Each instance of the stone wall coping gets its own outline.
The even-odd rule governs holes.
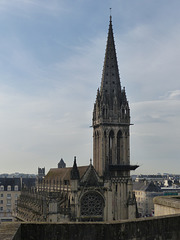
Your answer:
[[[168,207],[179,209],[180,209],[180,196],[157,196],[159,197],[155,197],[153,200],[154,204],[162,205]]]
[[[0,223],[0,240],[12,240],[13,238],[13,237],[19,228],[21,224],[22,223],[17,222],[19,223],[12,222],[14,223],[6,222],[2,222],[4,223]]]
[[[138,218],[124,220],[110,221],[104,222],[106,221],[98,222],[56,222],[58,223],[52,222],[21,222],[22,226],[23,224],[26,225],[40,224],[45,225],[103,225],[113,225],[127,223],[143,222],[146,221],[152,221],[160,219],[163,219],[180,217],[180,214],[170,214],[172,215],[155,216],[154,217]]]
[[[148,239],[161,239],[174,240],[179,239],[180,233],[179,227],[180,219],[180,214],[176,214],[174,215],[160,216],[154,217],[150,217],[138,219],[124,220],[119,221],[99,222],[66,222],[58,223],[36,222],[23,222],[16,223],[0,224],[0,240],[17,240],[24,239],[28,240],[32,239],[37,240],[63,240],[61,239],[68,240],[72,239],[77,240],[87,240],[92,239],[97,240],[107,240],[111,239],[114,240],[118,239],[127,240],[132,240],[147,239],[146,236],[148,236]]]

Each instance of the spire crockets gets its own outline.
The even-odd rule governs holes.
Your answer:
[[[93,114],[93,126],[100,123],[105,122],[110,122],[123,123],[121,122],[130,123],[130,116],[128,102],[126,98],[125,88],[121,89],[121,85],[120,80],[117,60],[116,53],[114,38],[113,34],[112,21],[112,17],[110,16],[108,35],[106,48],[105,55],[101,85],[100,92],[98,88],[98,90]]]

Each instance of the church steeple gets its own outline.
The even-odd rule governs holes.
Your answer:
[[[130,121],[130,114],[128,102],[126,96],[125,88],[122,89],[121,86],[119,72],[117,59],[116,54],[115,43],[113,34],[112,21],[112,17],[110,16],[108,35],[105,54],[103,70],[100,91],[98,89],[93,115],[93,126],[102,122],[112,122],[121,123],[123,122],[129,125]]]
[[[116,53],[115,44],[113,33],[112,21],[112,17],[110,16],[108,35],[105,53],[104,63],[100,91],[98,88],[96,99],[94,106],[93,117],[93,121],[92,123],[94,131],[93,132],[93,163],[96,170],[101,176],[109,174],[109,170],[112,169],[112,166],[119,165],[129,165],[130,158],[129,155],[129,136],[130,114],[129,105],[126,96],[125,88],[121,88],[120,78]]]
[[[114,38],[113,34],[112,21],[112,17],[110,16],[109,28],[107,42],[106,48],[105,55],[103,70],[102,78],[101,83],[101,90],[100,88],[101,95],[105,95],[109,96],[109,98],[115,97],[118,98],[120,97],[121,90],[119,73],[117,61],[115,46]]]

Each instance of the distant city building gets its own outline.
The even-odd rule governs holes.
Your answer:
[[[134,182],[133,187],[136,199],[138,211],[140,217],[148,216],[152,216],[154,212],[154,208],[153,199],[156,195],[157,196],[163,195],[161,188],[156,185],[151,181],[152,182],[149,182],[145,180],[146,181],[138,181]]]
[[[30,189],[31,187],[35,187],[36,178],[24,178],[26,179],[18,178],[0,178],[0,220],[1,222],[5,222],[14,221],[15,218],[13,217],[16,215],[17,201],[19,196],[20,196],[22,188],[23,187],[27,189]]]
[[[58,164],[58,168],[66,168],[66,164],[63,160],[62,157],[60,161]]]
[[[161,183],[166,182],[166,184],[168,180],[169,184],[171,182],[173,182],[176,181],[174,182],[179,183],[180,179],[180,175],[176,174],[173,174],[166,173],[162,174],[144,175],[143,174],[137,175],[132,175],[133,179],[137,181],[144,180],[144,179],[150,181],[159,182],[163,182]]]
[[[107,221],[136,218],[136,200],[133,191],[132,180],[130,176],[130,171],[136,169],[138,165],[130,165],[130,147],[129,143],[130,139],[130,111],[125,89],[121,87],[113,33],[111,15],[110,20],[103,71],[100,89],[97,90],[97,94],[94,106],[92,126],[93,126],[93,166],[91,160],[90,165],[78,167],[75,157],[73,167],[66,168],[63,160],[59,163],[58,168],[51,169],[44,178],[39,181],[36,191],[23,191],[18,202],[18,218],[25,221],[45,221],[49,222],[80,221]]]
[[[169,196],[167,195],[172,195],[170,196],[175,195],[180,195],[180,186],[175,184],[171,185],[173,186],[163,187],[161,187],[162,192],[163,190],[164,195]]]
[[[38,176],[35,174],[28,174],[16,172],[17,173],[6,174],[8,173],[0,174],[0,178],[35,178]]]
[[[154,175],[143,175],[133,176],[134,181],[133,184],[133,188],[135,193],[137,204],[138,210],[140,214],[140,216],[143,216],[152,215],[154,207],[153,202],[153,198],[156,196],[160,196],[164,195],[165,196],[175,196],[180,195],[180,185],[179,178],[180,180],[180,175],[168,174],[169,173],[161,175],[162,174]]]
[[[21,188],[21,179],[19,178],[0,178],[0,221],[2,222],[9,221],[14,221],[13,214],[15,212],[17,204],[17,200],[20,194]]]

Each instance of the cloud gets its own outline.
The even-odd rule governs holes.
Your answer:
[[[180,90],[175,90],[173,91],[169,91],[165,96],[159,97],[162,99],[176,100],[180,100]]]
[[[5,57],[9,63],[8,68],[1,72],[0,110],[1,148],[0,158],[11,162],[13,158],[16,159],[16,165],[11,165],[13,170],[16,166],[21,166],[21,171],[26,171],[30,169],[36,170],[37,166],[46,166],[48,170],[55,165],[62,156],[69,167],[72,165],[73,156],[76,155],[78,160],[79,165],[88,164],[90,158],[92,158],[92,128],[88,128],[91,124],[93,104],[95,100],[96,91],[100,84],[103,62],[104,48],[102,42],[104,39],[98,37],[80,47],[75,46],[71,48],[73,54],[64,58],[57,62],[45,65],[40,65],[39,62],[32,53],[21,45],[19,40],[15,41],[8,51],[10,55]],[[4,171],[7,172],[10,164],[4,164]],[[0,62],[3,66],[4,61]],[[7,70],[11,68],[11,72]],[[23,160],[25,164],[21,164]],[[12,49],[12,56],[10,54]]]
[[[38,10],[40,11],[45,10],[54,14],[55,13],[58,11],[63,9],[63,2],[62,0],[60,5],[57,0],[53,0],[50,2],[47,0],[40,1],[32,0],[15,0],[11,1],[1,0],[0,3],[0,11],[12,11],[10,12],[16,15],[17,13],[22,15],[20,16],[25,16],[23,12],[22,11],[23,9],[26,13],[34,9]],[[15,10],[16,8],[16,12]]]
[[[0,129],[1,133],[0,144],[1,148],[0,159],[7,159],[7,162],[11,162],[13,158],[15,159],[17,166],[21,166],[22,171],[27,171],[27,169],[35,169],[32,171],[36,171],[37,165],[37,160],[39,166],[46,166],[48,169],[54,166],[55,167],[59,159],[63,157],[67,164],[71,166],[74,155],[77,155],[78,161],[80,165],[88,161],[91,156],[91,148],[90,144],[92,136],[92,131],[89,127],[91,120],[91,114],[88,109],[85,110],[87,106],[85,101],[68,99],[68,95],[61,89],[54,90],[53,93],[45,96],[31,96],[11,91],[6,87],[6,94],[4,88],[0,93]],[[4,171],[8,172],[9,164],[4,163],[3,167]],[[22,161],[27,164],[21,164]],[[11,167],[14,168],[15,164]]]
[[[150,123],[157,122],[167,122],[168,124],[168,120],[172,117],[176,117],[175,118],[180,116],[180,100],[176,98],[174,98],[175,95],[176,97],[176,92],[180,92],[178,90],[177,91],[171,92],[166,99],[161,100],[149,101],[139,102],[131,104],[132,108],[132,112],[135,117],[135,122],[136,120],[138,124],[141,123],[152,122]]]
[[[132,161],[136,163],[137,162],[144,167],[138,169],[137,173],[143,172],[150,173],[155,173],[154,170],[155,168],[157,172],[171,172],[175,171],[173,166],[178,165],[179,157],[180,153],[179,148],[180,134],[180,130],[177,125],[180,120],[180,100],[169,99],[168,97],[162,100],[139,102],[131,104],[131,110],[132,120],[135,125],[131,128],[132,135],[131,133],[131,149]],[[169,160],[172,165],[169,165]]]
[[[140,23],[139,25],[129,29],[117,38],[121,40],[117,43],[117,48],[119,51],[119,62],[120,68],[121,78],[123,85],[126,85],[126,89],[129,90],[129,96],[132,97],[132,101],[150,100],[156,98],[159,93],[159,97],[164,94],[164,92],[172,91],[179,88],[179,76],[180,72],[179,67],[180,45],[180,28],[178,23],[168,30],[168,34],[164,31],[168,29],[164,25],[160,32],[157,32],[159,27],[154,27],[154,25]]]

